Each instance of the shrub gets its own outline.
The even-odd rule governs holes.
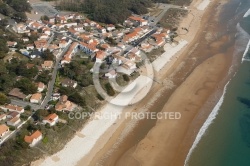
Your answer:
[[[97,98],[101,101],[105,99],[99,94],[97,94]]]
[[[15,129],[15,127],[14,126],[10,126],[9,129],[10,131],[14,131]]]
[[[46,144],[48,143],[48,137],[46,135],[42,140],[43,143]]]
[[[114,96],[115,94],[115,92],[113,88],[110,84],[111,83],[106,83],[105,86],[107,92],[109,96]]]
[[[125,74],[123,76],[124,81],[129,82],[130,80],[129,76]]]

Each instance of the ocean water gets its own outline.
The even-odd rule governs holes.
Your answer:
[[[249,38],[250,30],[250,0],[238,0],[238,7],[236,11],[237,19],[239,20],[238,24],[233,25],[237,27],[238,33],[234,36],[237,38],[235,44],[235,52],[241,52],[240,56],[236,58],[242,58],[242,62],[238,67],[237,71],[225,87],[224,89],[224,93],[220,100],[217,104],[200,130],[192,147],[190,150],[186,160],[185,165],[192,166],[250,166],[250,47],[250,36]]]

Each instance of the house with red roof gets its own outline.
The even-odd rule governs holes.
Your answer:
[[[38,89],[37,90],[38,92],[42,92],[45,88],[45,84],[41,82],[38,82],[37,85]]]
[[[1,124],[0,127],[0,139],[6,135],[9,130],[9,127],[4,124]]]
[[[13,112],[14,111],[20,113],[24,113],[24,108],[20,106],[10,104],[6,104],[8,105],[0,106],[1,110],[2,108],[6,113],[8,111]]]
[[[107,55],[106,52],[99,50],[101,51],[97,51],[95,56],[97,64],[98,63],[102,63],[104,59],[105,59]]]
[[[129,20],[133,22],[133,23],[137,23],[141,26],[144,26],[148,24],[148,21],[140,17],[136,16],[131,16],[127,19]]]
[[[114,25],[112,24],[108,24],[106,29],[108,30],[106,31],[112,31],[116,29]]]
[[[36,131],[32,134],[28,136],[26,135],[25,134],[24,141],[28,143],[30,147],[34,147],[38,142],[42,140],[42,133],[38,130]]]
[[[72,58],[78,50],[78,45],[80,45],[76,42],[73,42],[70,46],[66,53],[65,54],[62,60],[61,61],[62,66],[63,64],[67,64],[70,63]]]
[[[57,114],[53,113],[54,114],[49,114],[48,116],[43,119],[43,123],[46,124],[48,123],[50,126],[54,126],[58,121],[59,118]]]
[[[21,123],[21,119],[19,117],[15,117],[7,121],[7,125],[11,126],[15,126],[14,127]]]
[[[30,99],[30,102],[33,103],[37,103],[37,104],[41,102],[42,98],[42,94],[40,93],[36,93],[32,95]]]

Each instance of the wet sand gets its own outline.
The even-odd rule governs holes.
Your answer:
[[[200,127],[218,100],[213,96],[222,88],[225,83],[225,79],[232,61],[231,55],[233,51],[232,45],[231,34],[217,35],[218,28],[217,24],[218,18],[209,15],[210,12],[217,16],[222,2],[214,1],[205,12],[201,20],[203,12],[194,9],[197,3],[193,3],[191,10],[192,14],[189,14],[180,26],[190,26],[190,33],[180,37],[186,40],[192,42],[188,47],[180,52],[180,56],[169,70],[163,69],[156,77],[156,79],[162,81],[163,86],[155,82],[149,94],[138,104],[126,109],[136,111],[146,110],[156,112],[179,112],[183,115],[180,120],[142,120],[136,123],[132,120],[128,119],[123,121],[119,121],[114,125],[118,125],[112,129],[112,126],[107,132],[95,145],[99,147],[94,149],[77,164],[80,165],[165,165],[183,165],[187,153]],[[176,87],[170,89],[163,85],[167,81],[172,81]],[[110,132],[115,129],[114,133]],[[219,98],[219,95],[214,96]]]

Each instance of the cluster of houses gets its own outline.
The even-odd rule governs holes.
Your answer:
[[[70,63],[74,55],[80,50],[84,52],[97,62],[102,62],[107,58],[108,58],[120,66],[119,69],[111,69],[105,75],[113,77],[117,74],[113,71],[126,71],[126,73],[131,74],[135,69],[135,63],[141,60],[140,51],[149,52],[156,48],[164,45],[169,38],[170,31],[166,29],[160,28],[152,35],[150,39],[145,40],[132,50],[128,48],[131,43],[145,36],[153,29],[150,25],[149,21],[140,16],[131,16],[118,28],[111,24],[105,25],[101,25],[98,23],[84,18],[78,14],[68,14],[70,15],[61,16],[57,15],[48,19],[50,20],[41,20],[39,21],[29,20],[25,23],[20,23],[12,28],[18,33],[24,33],[29,36],[33,33],[37,33],[39,30],[39,38],[33,43],[26,44],[26,49],[19,50],[24,54],[28,54],[28,56],[32,58],[37,57],[42,51],[49,50],[57,57],[62,53],[63,49],[67,48],[61,61],[61,65]],[[45,62],[42,66],[43,69],[49,69],[53,67],[53,62]],[[14,47],[17,43],[12,41],[8,41],[8,46]],[[115,41],[115,43],[110,42],[108,39]],[[24,41],[27,42],[29,38],[25,38]]]
[[[20,116],[23,112],[24,114],[24,108],[16,105],[7,104],[7,105],[0,106],[0,107],[3,111],[4,112],[0,115],[0,119],[1,121],[5,121],[7,125],[15,127],[17,127],[21,122]]]
[[[63,68],[65,64],[69,64],[78,51],[82,51],[90,58],[97,63],[106,62],[110,67],[104,75],[109,78],[115,78],[119,72],[131,75],[137,68],[136,63],[142,61],[142,52],[151,52],[152,50],[162,46],[170,39],[171,32],[166,29],[158,27],[151,27],[149,21],[140,16],[131,16],[118,28],[111,24],[103,25],[85,18],[78,14],[68,14],[70,15],[61,16],[57,15],[46,20],[34,21],[36,20],[28,20],[28,22],[16,24],[13,28],[14,31],[19,34],[26,34],[27,37],[21,38],[25,44],[25,48],[18,50],[23,54],[31,58],[39,57],[45,50],[49,50],[57,59],[62,55],[60,63]],[[21,122],[20,116],[24,111],[23,107],[7,104],[0,107],[4,111],[0,113],[0,139],[4,137],[9,131],[9,126],[17,127]],[[8,95],[22,100],[29,100],[30,103],[41,104],[43,97],[43,93],[46,88],[45,84],[41,82],[37,82],[37,92],[33,94],[27,95],[23,94],[20,89],[16,88],[12,89]],[[55,110],[59,112],[65,112],[73,111],[77,106],[76,104],[68,100],[68,96],[57,93],[53,93],[50,99],[56,101]],[[41,131],[37,130],[24,137],[24,141],[30,144],[31,148],[32,147],[43,138]],[[54,126],[58,122],[59,118],[57,114],[53,113],[44,118],[42,123],[50,126]],[[54,67],[55,63],[49,60],[45,60],[40,66],[36,66],[40,72],[46,70],[50,70]],[[76,88],[77,86],[77,82],[67,78],[61,81],[61,86]],[[149,34],[154,29],[154,34],[150,34],[150,37],[146,38],[134,47],[133,48],[133,43]],[[7,44],[9,48],[15,48],[19,44],[15,41],[8,41]],[[29,38],[34,34],[39,34],[38,39],[31,43]],[[31,68],[36,65],[27,63],[26,67]],[[92,68],[90,71],[94,72]]]
[[[38,82],[37,84],[36,82],[37,88],[37,93],[32,94],[28,95],[24,94],[19,88],[13,88],[8,94],[9,96],[22,100],[28,100],[30,103],[39,104],[42,102],[43,96],[42,92],[46,89],[46,85],[44,83],[40,82]]]
[[[10,127],[19,128],[23,123],[21,122],[20,115],[25,112],[24,108],[16,105],[7,104],[5,105],[0,106],[0,109],[3,111],[0,111],[0,143],[2,142],[3,138],[4,138],[10,134]],[[32,147],[38,142],[42,139],[42,133],[38,130],[31,134],[32,135],[25,136],[24,141],[30,144],[31,148]],[[41,123],[45,125],[48,124],[49,126],[53,126],[58,122],[59,118],[57,114],[56,113],[52,113],[45,117],[43,119]]]

